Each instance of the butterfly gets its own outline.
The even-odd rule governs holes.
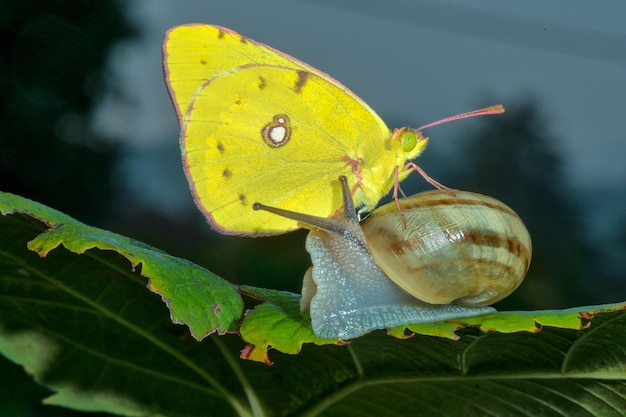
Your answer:
[[[284,53],[223,27],[200,24],[191,24],[172,28],[166,34],[163,46],[165,80],[181,126],[180,140],[184,169],[197,205],[215,229],[224,234],[256,236],[282,233],[298,228],[296,221],[252,209],[254,202],[322,217],[333,216],[341,207],[339,176],[346,175],[356,205],[362,211],[370,211],[393,187],[394,197],[398,198],[399,183],[413,171],[418,171],[435,186],[443,188],[411,161],[422,153],[428,141],[420,130],[450,120],[505,111],[500,105],[451,117],[417,129],[403,128],[390,130],[378,115],[364,102],[346,87],[323,72]]]

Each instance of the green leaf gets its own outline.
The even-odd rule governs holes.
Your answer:
[[[5,193],[0,193],[0,210],[3,214],[24,213],[52,227],[29,242],[27,247],[45,258],[51,250],[61,245],[79,255],[92,248],[115,251],[130,261],[134,270],[141,263],[142,275],[149,278],[148,288],[161,295],[171,312],[173,322],[188,325],[194,337],[199,340],[216,331],[222,333],[238,331],[238,323],[243,311],[243,301],[231,284],[208,271],[183,259],[177,258],[137,241],[108,231],[88,226],[43,205]]]
[[[393,336],[403,338],[407,329],[415,333],[449,338],[454,340],[458,339],[456,331],[464,327],[476,327],[485,332],[497,331],[503,333],[509,333],[523,331],[537,333],[545,326],[579,330],[590,326],[592,318],[597,314],[626,309],[626,303],[579,307],[561,310],[502,312],[491,313],[458,319],[432,323],[411,324],[390,329],[388,333]]]
[[[313,343],[320,346],[331,344],[343,344],[343,342],[333,339],[323,339],[316,336],[311,329],[310,320],[300,312],[300,296],[295,294],[282,291],[268,290],[245,286],[240,290],[263,301],[263,303],[247,313],[241,325],[240,331],[241,337],[249,343],[242,353],[242,358],[272,364],[268,356],[268,351],[270,347],[284,353],[293,354],[299,353],[304,343]]]
[[[443,338],[417,334],[405,340],[388,336],[384,331],[377,331],[342,346],[312,336],[306,317],[299,314],[298,296],[284,292],[223,284],[229,290],[214,289],[195,299],[193,292],[223,281],[202,269],[127,238],[80,224],[67,216],[15,196],[0,194],[0,210],[11,215],[0,216],[0,352],[26,369],[38,383],[56,392],[45,402],[76,409],[106,411],[123,415],[182,416],[218,415],[223,416],[368,416],[372,415],[459,416],[626,416],[626,314],[622,304],[545,312],[506,312],[428,326],[406,326],[411,331],[434,331],[449,335]],[[241,320],[241,335],[209,336],[198,342],[183,327],[171,324],[171,318],[187,325],[198,340],[208,333],[238,330],[243,308],[230,308],[224,300],[242,298],[236,290],[259,301]],[[273,366],[238,359],[239,352],[264,361],[270,346]],[[144,288],[148,280],[169,302],[170,312],[159,298]],[[592,321],[590,327],[578,330],[556,328],[551,325],[580,328]],[[495,328],[503,331],[528,330],[514,333],[481,332]],[[406,329],[393,329],[395,336],[403,337]],[[219,315],[227,311],[234,320]],[[217,299],[221,310],[214,308]]]

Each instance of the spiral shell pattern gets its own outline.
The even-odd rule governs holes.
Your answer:
[[[361,224],[367,244],[375,261],[395,283],[418,299],[433,304],[454,304],[473,307],[489,305],[506,297],[520,285],[529,268],[532,248],[530,236],[523,222],[513,210],[494,198],[474,193],[460,191],[450,194],[439,190],[421,193],[398,201],[406,222],[406,226],[395,201],[377,209]]]

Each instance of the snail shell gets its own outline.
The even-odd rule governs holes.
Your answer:
[[[496,311],[484,305],[507,296],[522,282],[530,261],[530,237],[519,217],[506,206],[494,199],[473,193],[457,192],[452,195],[439,191],[426,192],[399,201],[407,223],[406,229],[395,202],[375,210],[363,224],[359,222],[346,181],[342,176],[344,199],[344,214],[336,219],[320,218],[256,204],[254,208],[268,211],[299,221],[302,226],[311,229],[305,244],[314,265],[305,273],[301,302],[302,312],[309,311],[313,332],[319,337],[333,339],[348,339],[360,336],[374,329],[390,328],[405,324],[431,322],[460,317],[472,316]],[[508,242],[504,246],[487,242]],[[502,250],[517,254],[505,256]],[[512,260],[507,268],[502,265]],[[481,240],[482,235],[491,237]],[[387,274],[383,268],[390,268]]]
[[[468,306],[481,306],[495,303],[512,293],[521,283],[529,268],[531,256],[531,238],[525,226],[517,214],[502,202],[490,197],[470,192],[458,191],[453,195],[438,190],[421,193],[380,207],[361,225],[369,248],[375,261],[397,285],[416,297],[431,304],[445,304],[452,303]],[[407,227],[397,209],[398,205],[405,216]]]

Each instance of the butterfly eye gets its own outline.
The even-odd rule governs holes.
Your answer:
[[[401,147],[404,152],[406,153],[410,152],[416,147],[417,143],[417,138],[415,133],[411,131],[405,131],[400,139],[401,143]]]

